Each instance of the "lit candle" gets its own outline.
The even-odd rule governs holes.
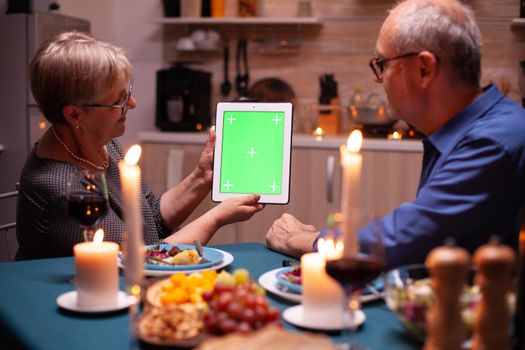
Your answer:
[[[77,302],[78,306],[101,307],[116,305],[118,293],[118,276],[117,257],[119,248],[118,244],[111,242],[103,242],[104,230],[98,229],[94,236],[93,242],[85,242],[77,244],[73,247],[76,265],[76,269],[77,277],[76,281],[77,293]]]
[[[339,284],[329,276],[325,271],[326,258],[340,258],[342,250],[341,242],[336,243],[328,241],[332,239],[325,240],[321,238],[318,243],[318,247],[319,253],[310,253],[304,254],[301,258],[302,292],[303,317],[308,320],[321,320],[332,323],[341,320],[342,314],[343,291]]]
[[[331,236],[323,237],[318,240],[318,250],[321,255],[327,260],[334,260],[339,259],[342,257],[344,249],[344,243],[339,239],[334,239],[333,235]]]
[[[358,207],[358,190],[360,183],[360,179],[362,164],[362,157],[359,153],[361,146],[363,137],[361,131],[355,130],[348,136],[347,145],[340,146],[340,161],[343,168],[342,193],[341,198],[341,208],[342,216],[341,228],[344,239],[345,255],[349,255],[356,254],[359,250],[359,244],[356,233],[357,229]]]
[[[317,141],[319,142],[322,141],[324,133],[324,131],[321,127],[317,127],[312,133],[316,140]]]
[[[125,269],[126,286],[131,294],[136,294],[136,291],[129,290],[130,288],[134,289],[142,284],[143,275],[144,257],[142,231],[142,214],[140,202],[141,184],[141,172],[140,168],[137,164],[141,154],[141,147],[138,145],[134,145],[127,152],[124,160],[120,162],[119,166],[124,204],[124,215],[127,235],[126,246]]]

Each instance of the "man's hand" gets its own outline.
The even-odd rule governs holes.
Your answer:
[[[319,233],[314,226],[304,224],[298,220],[292,215],[285,213],[279,219],[275,221],[266,234],[266,241],[269,248],[292,256],[299,257],[303,254],[312,251],[312,247],[315,240]]]

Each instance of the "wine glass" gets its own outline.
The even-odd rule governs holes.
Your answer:
[[[83,170],[70,173],[68,184],[68,193],[67,197],[68,205],[68,214],[72,217],[79,223],[83,230],[84,241],[92,241],[95,230],[95,226],[99,220],[107,214],[109,208],[108,203],[108,194],[105,174],[101,171]]]
[[[358,298],[361,290],[369,283],[378,277],[384,269],[385,264],[384,259],[384,247],[382,231],[380,224],[373,216],[368,228],[371,229],[373,238],[371,243],[360,246],[360,251],[356,252],[348,246],[348,239],[345,239],[346,247],[345,245],[342,257],[335,259],[327,259],[325,267],[326,273],[340,284],[344,292],[343,305],[343,335],[342,333],[343,342],[339,348],[355,350],[364,348],[351,340],[351,336],[354,329],[354,316],[355,312],[360,306]],[[343,232],[343,235],[348,235],[348,232]],[[352,228],[358,225],[352,224]],[[356,220],[355,217],[351,220]]]

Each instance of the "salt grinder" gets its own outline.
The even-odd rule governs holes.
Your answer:
[[[474,253],[473,261],[477,268],[476,283],[480,287],[481,298],[476,307],[476,316],[473,331],[474,331],[472,349],[475,350],[504,350],[511,349],[511,345],[509,337],[509,322],[510,318],[506,300],[506,295],[511,285],[511,277],[515,262],[516,257],[514,252],[510,247],[493,243],[489,243],[478,248]]]
[[[427,257],[425,263],[432,279],[432,288],[434,293],[435,299],[427,315],[426,327],[427,335],[423,350],[459,350],[467,335],[466,329],[462,319],[461,314],[459,299],[463,289],[469,269],[470,255],[465,249],[459,247],[447,246],[441,246],[432,250]]]

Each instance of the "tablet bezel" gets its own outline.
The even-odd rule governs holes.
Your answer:
[[[239,197],[250,193],[226,193],[220,192],[220,185],[223,135],[224,111],[235,111],[284,112],[284,132],[283,149],[282,172],[281,184],[282,189],[281,193],[277,195],[267,194],[262,194],[259,203],[268,204],[285,204],[289,203],[290,189],[291,155],[293,118],[292,113],[293,108],[292,103],[286,102],[279,103],[271,102],[217,102],[215,125],[216,139],[214,154],[214,165],[212,191],[212,201],[216,202],[220,202],[228,198]]]

